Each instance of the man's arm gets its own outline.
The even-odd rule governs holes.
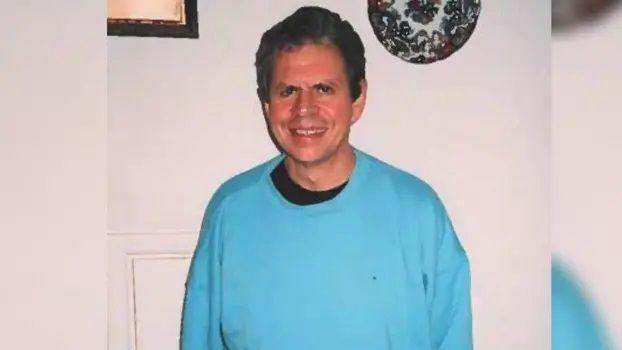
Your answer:
[[[225,348],[222,340],[220,324],[221,316],[221,245],[222,239],[221,210],[211,208],[215,205],[211,203],[206,212],[203,221],[199,237],[187,278],[181,328],[180,346],[182,350],[221,350]]]
[[[470,272],[468,259],[455,233],[449,218],[441,204],[441,212],[437,218],[437,225],[440,235],[435,267],[433,287],[428,291],[432,293],[429,300],[430,311],[431,333],[434,349],[443,350],[469,350],[473,349],[470,286]]]
[[[605,329],[595,310],[587,298],[577,281],[562,267],[558,261],[554,261],[551,273],[551,350],[581,350],[585,349],[596,350],[608,350],[613,348]]]

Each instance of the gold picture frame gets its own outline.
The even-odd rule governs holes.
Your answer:
[[[197,0],[108,0],[107,32],[109,36],[132,36],[155,37],[199,38]]]

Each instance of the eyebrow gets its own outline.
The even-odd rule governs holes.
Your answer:
[[[334,87],[340,87],[341,85],[339,82],[331,79],[323,81],[321,81],[316,83],[312,85],[312,87],[316,87],[322,85],[326,85]],[[295,88],[300,88],[300,86],[292,83],[280,82],[278,84],[274,85],[274,89],[277,90],[282,89],[282,88],[291,86]]]
[[[327,81],[322,81],[313,85],[315,87],[321,85],[326,85],[334,87],[340,87],[341,85],[338,81],[332,80],[325,80]]]
[[[298,88],[299,87],[295,85],[282,82],[272,86],[276,90],[282,89],[282,88],[291,86],[294,87]]]

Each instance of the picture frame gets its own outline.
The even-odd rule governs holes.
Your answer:
[[[107,32],[108,36],[164,37],[173,38],[199,38],[197,0],[108,0]]]

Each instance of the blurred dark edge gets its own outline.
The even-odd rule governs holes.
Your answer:
[[[621,0],[552,0],[551,22],[552,30],[554,34],[571,32],[579,28],[586,26],[594,25],[613,12],[618,11]]]

